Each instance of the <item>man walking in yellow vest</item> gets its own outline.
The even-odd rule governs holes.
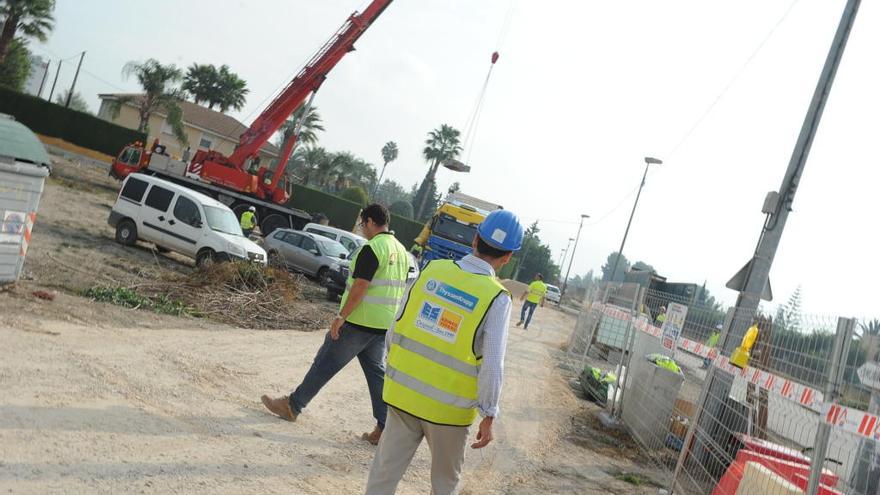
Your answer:
[[[368,495],[393,494],[423,438],[427,440],[431,453],[431,484],[433,495],[455,494],[461,472],[469,428],[479,414],[482,418],[472,448],[483,448],[493,440],[492,424],[498,415],[503,366],[511,307],[511,296],[494,274],[509,261],[513,253],[522,247],[523,229],[517,217],[509,211],[498,210],[485,217],[472,243],[473,253],[459,260],[434,260],[427,265],[409,290],[396,320],[386,335],[387,359],[383,398],[389,406],[387,423],[369,475],[366,491]]]
[[[524,329],[528,329],[532,317],[536,308],[539,303],[543,308],[548,286],[543,281],[543,274],[537,273],[528,288],[527,293],[524,293],[520,300],[525,299],[521,311],[520,319],[516,326],[522,326],[524,323]]]
[[[359,225],[369,241],[353,256],[346,289],[342,299],[340,309],[333,321],[326,337],[302,383],[290,395],[274,399],[264,394],[261,399],[266,408],[283,419],[293,421],[331,378],[354,358],[358,358],[366,379],[377,425],[371,433],[364,433],[363,438],[373,444],[377,444],[385,426],[387,408],[382,398],[385,352],[384,337],[396,314],[405,290],[410,258],[406,250],[389,231],[390,214],[384,206],[373,203],[362,210]]]

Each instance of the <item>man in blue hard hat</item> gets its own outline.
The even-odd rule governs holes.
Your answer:
[[[512,303],[510,294],[496,278],[496,273],[522,245],[523,228],[515,214],[505,210],[498,210],[489,214],[479,226],[472,242],[473,253],[459,260],[434,260],[428,263],[411,286],[391,327],[386,334],[387,357],[382,399],[389,405],[385,426],[368,480],[366,494],[371,495],[394,493],[415,452],[424,438],[430,446],[432,494],[441,495],[454,494],[460,478],[469,428],[478,416],[482,416],[472,448],[483,448],[493,440],[493,421],[498,416],[504,358]]]

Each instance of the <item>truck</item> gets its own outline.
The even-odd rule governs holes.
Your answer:
[[[312,219],[306,212],[284,206],[291,197],[285,181],[285,168],[298,140],[302,119],[307,117],[316,93],[330,72],[347,53],[354,51],[354,44],[390,4],[392,0],[372,0],[362,13],[354,12],[325,45],[321,47],[288,84],[241,135],[234,151],[228,157],[216,150],[198,150],[189,164],[170,159],[160,142],[155,141],[149,149],[141,142],[132,143],[124,147],[112,162],[111,175],[121,180],[131,173],[138,172],[155,175],[205,194],[226,204],[239,216],[251,206],[255,207],[261,232],[266,235],[281,227],[300,229]],[[304,111],[291,138],[283,145],[277,165],[273,168],[260,163],[259,150],[280,128],[290,115],[304,105]]]
[[[420,267],[423,268],[432,259],[452,259],[457,260],[472,252],[471,245],[479,224],[493,211],[503,207],[459,192],[448,194],[416,239],[412,251],[420,256]]]

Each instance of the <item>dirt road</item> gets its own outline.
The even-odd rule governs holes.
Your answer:
[[[11,493],[247,493],[344,494],[361,492],[374,449],[356,437],[373,426],[362,372],[354,362],[326,387],[296,424],[287,423],[265,414],[257,398],[264,392],[286,392],[304,375],[323,336],[322,332],[271,331],[98,327],[52,321],[39,324],[40,332],[28,331],[31,326],[0,327],[0,446],[0,488]],[[538,313],[530,331],[512,329],[498,440],[485,450],[468,452],[462,493],[643,493],[615,477],[615,473],[636,468],[616,450],[610,458],[575,436],[592,407],[574,397],[555,366],[559,347],[573,323],[572,317],[547,308]],[[428,451],[422,446],[398,493],[428,493]]]

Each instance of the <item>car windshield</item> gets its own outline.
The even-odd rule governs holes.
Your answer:
[[[548,285],[547,288],[548,292],[560,292],[560,289],[554,286],[550,285]]]
[[[476,226],[460,222],[450,215],[444,213],[439,215],[432,229],[433,234],[453,241],[459,243],[467,245],[471,244],[476,233]]]
[[[235,215],[231,210],[222,208],[206,206],[205,209],[207,224],[212,230],[233,235],[243,236],[240,224]]]
[[[345,255],[347,258],[349,253],[347,249],[339,243],[330,241],[318,240],[320,247],[322,253],[327,256],[335,258],[340,258],[340,255]]]

